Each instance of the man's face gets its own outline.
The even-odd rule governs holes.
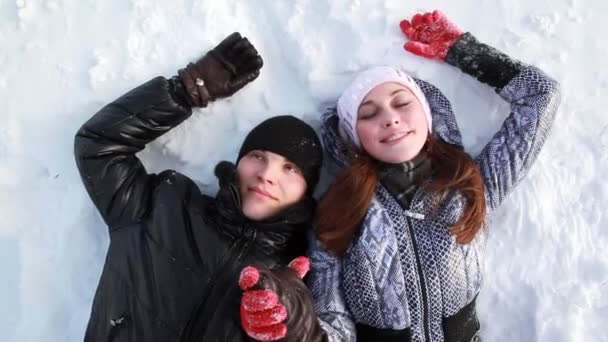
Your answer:
[[[300,169],[294,164],[280,155],[267,151],[253,150],[242,157],[237,166],[237,172],[239,181],[243,215],[250,219],[258,221],[270,218],[286,208],[298,202],[303,198],[307,188],[306,181]]]

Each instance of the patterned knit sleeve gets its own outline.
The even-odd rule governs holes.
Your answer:
[[[313,296],[315,303],[315,310],[321,325],[327,334],[329,342],[356,342],[356,334],[355,325],[351,315],[346,306],[343,296],[341,282],[342,281],[341,270],[342,264],[340,259],[327,252],[321,245],[319,241],[311,235],[310,244],[309,257],[311,264],[311,269],[307,278],[309,288]]]
[[[527,66],[484,44],[480,43],[467,32],[449,51],[446,61],[481,81],[494,87],[499,95],[511,104],[511,112],[498,131],[475,159],[483,177],[486,189],[486,201],[488,212],[494,211],[527,173],[536,159],[548,135],[560,102],[560,85],[537,67]]]

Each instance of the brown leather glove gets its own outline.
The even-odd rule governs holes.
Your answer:
[[[241,37],[240,33],[234,32],[196,62],[188,64],[185,68],[179,70],[178,75],[188,94],[187,99],[191,106],[204,107],[211,101],[216,99],[230,96],[250,82],[257,78],[263,63],[262,59],[253,45],[245,38]]]
[[[243,328],[252,339],[259,341],[316,342],[327,342],[327,337],[319,323],[315,312],[311,294],[302,279],[309,269],[309,262],[307,257],[298,257],[291,262],[289,267],[277,269],[269,269],[263,266],[257,268],[249,266],[242,270],[239,282],[240,287],[245,291],[241,303],[241,323]]]

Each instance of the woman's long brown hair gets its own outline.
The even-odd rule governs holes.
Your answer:
[[[368,156],[358,156],[338,177],[321,199],[317,210],[316,225],[316,235],[328,250],[339,256],[344,254],[361,225],[375,192],[378,179],[378,162]],[[447,143],[440,139],[429,136],[425,148],[430,159],[433,171],[432,179],[427,189],[440,196],[455,190],[459,191],[466,201],[463,214],[450,230],[459,244],[466,244],[472,241],[478,231],[482,229],[485,221],[486,211],[483,182],[479,169],[471,157],[458,146]]]

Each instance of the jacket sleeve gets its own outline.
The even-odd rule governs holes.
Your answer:
[[[307,279],[309,288],[312,294],[314,300],[315,310],[321,326],[325,330],[328,342],[356,342],[356,330],[354,321],[352,316],[348,310],[342,292],[342,278],[341,273],[342,264],[340,259],[330,254],[324,249],[316,238],[312,237],[308,240],[310,240],[309,258],[311,263],[311,269]]]
[[[101,109],[80,128],[75,136],[74,149],[76,163],[86,190],[111,231],[121,226],[139,221],[147,211],[150,198],[158,176],[148,174],[136,154],[144,149],[146,145],[179,124],[191,115],[191,109],[182,99],[179,90],[181,84],[177,79],[169,80],[163,77],[157,77],[130,91]]]
[[[536,67],[527,66],[484,44],[479,43],[471,34],[465,33],[450,49],[446,61],[482,82],[494,87],[499,95],[510,104],[511,112],[498,131],[475,159],[484,180],[487,207],[489,213],[495,210],[527,173],[536,159],[548,135],[560,102],[560,85]]]

